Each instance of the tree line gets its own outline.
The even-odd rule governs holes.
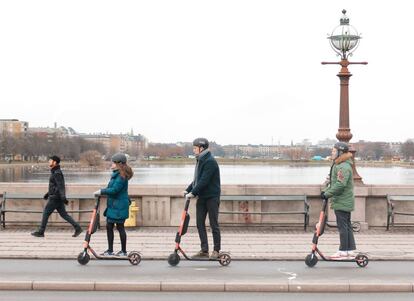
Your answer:
[[[85,140],[81,137],[61,137],[54,134],[49,136],[41,136],[29,134],[21,137],[16,137],[3,133],[0,136],[0,160],[13,159],[17,156],[21,156],[21,160],[28,161],[37,161],[52,154],[58,154],[66,160],[78,161],[85,158],[90,162],[94,160],[98,160],[99,155],[109,155],[106,150],[103,144]],[[364,160],[391,160],[397,157],[406,160],[414,160],[414,141],[408,140],[396,148],[391,147],[389,143],[379,142],[359,142],[354,144],[355,148],[357,152],[356,156]],[[128,154],[137,157],[153,157],[162,158],[187,157],[193,154],[191,143],[168,144],[162,143],[150,143],[147,148],[140,153]],[[331,149],[318,147],[293,146],[291,147],[283,147],[279,154],[272,154],[267,156],[274,157],[280,155],[285,159],[292,160],[310,159],[314,156],[326,157],[330,155]],[[226,152],[222,146],[214,142],[210,142],[210,149],[215,156],[235,158],[239,156],[237,150],[232,153]],[[252,157],[264,157],[258,153],[253,153]]]
[[[103,155],[106,153],[105,148],[102,144],[88,141],[80,137],[60,137],[56,135],[47,136],[30,135],[30,134],[20,137],[15,137],[4,133],[0,135],[0,159],[5,160],[12,160],[19,156],[24,161],[38,161],[45,157],[49,156],[53,154],[57,154],[66,160],[79,161],[82,153],[89,151],[95,151]]]

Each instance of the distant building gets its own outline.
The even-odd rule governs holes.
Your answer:
[[[148,146],[148,142],[146,138],[142,135],[121,134],[117,135],[109,134],[80,134],[80,137],[88,141],[102,144],[106,150],[107,154],[112,154],[118,152],[122,152],[134,157],[142,156],[143,152]]]
[[[17,120],[19,119],[0,119],[0,134],[7,134],[17,138],[23,136],[27,133],[29,127],[28,122],[22,121]]]
[[[337,141],[338,140],[334,139],[326,138],[326,139],[319,141],[318,140],[317,146],[321,148],[332,148],[333,146]]]
[[[226,157],[235,158],[269,158],[278,157],[281,155],[281,151],[282,147],[278,146],[268,145],[224,145],[223,148]]]
[[[73,137],[80,136],[71,128],[67,128],[62,126],[60,127],[53,128],[49,127],[32,127],[28,129],[28,132],[33,135],[41,137],[47,137],[49,138],[54,136],[59,137]]]
[[[298,143],[296,143],[296,146],[298,146],[311,147],[312,146],[312,142],[308,139],[304,139],[302,142]]]

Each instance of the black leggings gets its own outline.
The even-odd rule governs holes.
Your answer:
[[[124,227],[124,223],[116,223],[116,227],[120,235],[120,236],[122,251],[126,253],[126,249],[127,237],[126,232]],[[108,247],[108,251],[114,252],[113,251],[114,231],[114,227],[115,223],[110,223],[108,222],[106,226],[107,231]]]

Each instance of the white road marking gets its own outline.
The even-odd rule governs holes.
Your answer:
[[[285,269],[283,268],[279,268],[278,271],[279,272],[283,274],[285,274],[291,277],[288,277],[288,280],[292,280],[296,279],[297,275],[297,274],[292,272],[288,272],[282,271]]]

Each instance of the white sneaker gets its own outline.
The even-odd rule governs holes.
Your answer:
[[[348,257],[348,252],[346,251],[338,251],[329,257],[332,259],[347,259]]]
[[[358,253],[352,250],[351,251],[347,251],[347,253],[348,257],[355,258],[356,257]]]

